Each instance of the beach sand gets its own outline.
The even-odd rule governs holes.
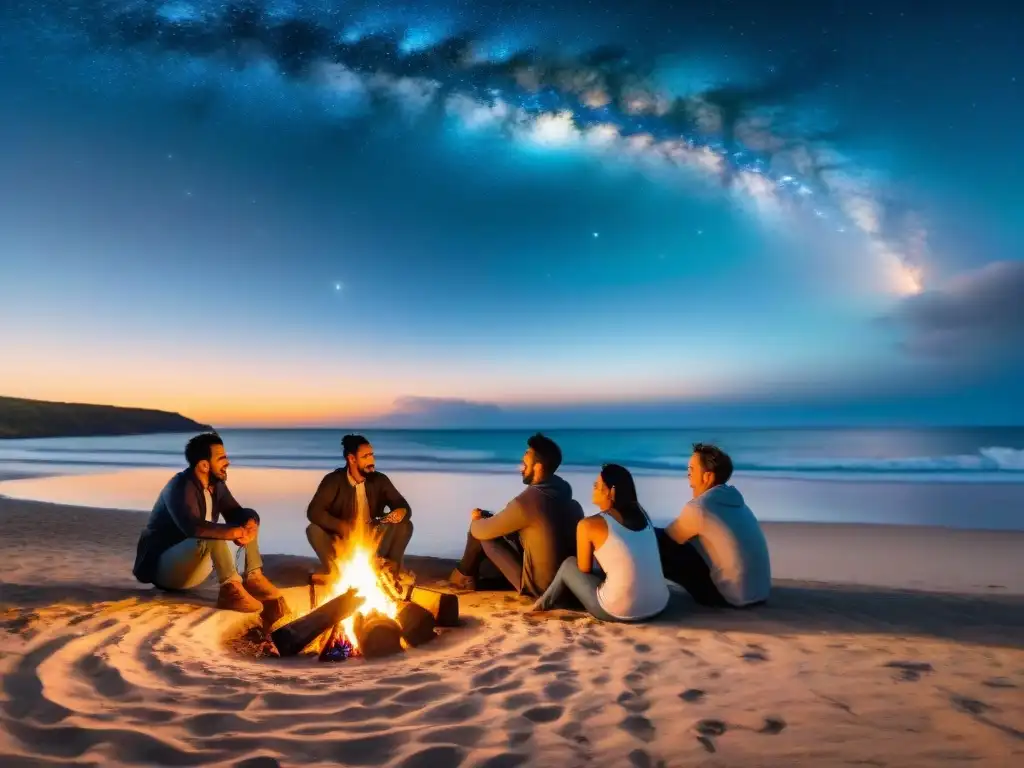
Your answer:
[[[185,600],[162,595],[133,581],[130,571],[142,517],[136,512],[104,511],[0,498],[0,765],[205,765],[518,766],[895,766],[1024,765],[1024,586],[1019,562],[1024,540],[1020,534],[976,534],[934,529],[905,530],[894,535],[873,526],[774,526],[770,532],[778,573],[866,582],[876,587],[778,582],[769,606],[745,612],[697,608],[684,593],[674,594],[668,613],[649,625],[605,625],[569,612],[524,617],[530,601],[502,592],[462,595],[463,626],[397,659],[324,664],[312,659],[246,658],[228,647],[253,619],[212,609],[216,588],[210,583]],[[300,610],[310,559],[271,555],[266,566]],[[411,557],[409,564],[424,581],[446,575],[452,562]],[[976,594],[948,594],[882,589],[884,583]]]

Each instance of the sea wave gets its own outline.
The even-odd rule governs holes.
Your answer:
[[[776,459],[747,459],[738,457],[734,459],[734,470],[753,472],[759,471],[813,473],[820,472],[835,473],[839,472],[880,474],[889,473],[940,473],[944,474],[982,472],[1024,472],[1024,450],[1006,447],[995,446],[982,448],[975,454],[940,456],[886,458],[860,457],[783,457]],[[689,456],[663,456],[649,462],[638,462],[637,467],[646,464],[649,468],[686,468]]]
[[[1010,481],[1024,481],[1024,449],[990,445],[970,454],[891,458],[861,457],[761,455],[737,453],[733,458],[736,471],[742,473],[821,478],[848,477],[852,478],[889,477],[954,480],[960,478],[966,481],[983,477],[1000,477]],[[431,446],[408,445],[388,447],[377,451],[379,469],[385,472],[407,470],[483,473],[509,470],[519,464],[521,456],[483,449],[435,448]],[[47,446],[38,448],[0,451],[0,465],[13,462],[41,467],[48,465],[115,467],[180,466],[182,459],[179,451],[88,448],[77,450]],[[237,466],[324,469],[333,469],[342,463],[338,453],[313,450],[273,450],[254,447],[231,452],[232,463]],[[591,470],[610,458],[644,474],[683,474],[689,459],[688,455],[665,455],[650,457],[612,457],[577,455],[566,461],[562,470]]]

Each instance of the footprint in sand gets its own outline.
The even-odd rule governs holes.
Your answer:
[[[712,737],[720,736],[727,732],[728,726],[722,721],[715,719],[705,719],[698,722],[695,726],[697,733],[703,736]]]
[[[503,753],[490,758],[479,764],[479,768],[516,768],[528,762],[528,757],[517,753]]]
[[[473,677],[470,684],[471,688],[476,688],[494,685],[503,681],[511,675],[514,670],[511,666],[505,665],[498,665]]]
[[[756,645],[748,645],[746,651],[742,654],[741,658],[746,661],[752,663],[769,661],[769,657],[766,651],[762,646]]]
[[[695,703],[703,699],[706,695],[704,691],[699,689],[688,689],[679,694],[679,698],[688,703]]]
[[[653,742],[655,735],[655,726],[650,720],[642,715],[634,714],[625,718],[619,725],[620,728],[636,738],[647,743]]]
[[[465,751],[459,747],[448,745],[427,748],[408,757],[399,764],[403,768],[432,768],[436,766],[452,766],[452,768],[461,764],[465,756]]]
[[[983,681],[982,685],[990,688],[1001,689],[1012,689],[1018,687],[1007,678],[993,678],[988,680]]]
[[[534,705],[538,703],[538,698],[534,693],[528,692],[523,692],[510,695],[501,704],[502,708],[511,711]]]
[[[616,702],[629,712],[636,714],[640,714],[648,710],[651,706],[649,700],[633,691],[624,691],[617,697]]]
[[[544,690],[545,696],[552,701],[562,701],[579,692],[579,688],[571,683],[563,681],[556,681],[545,685]]]
[[[694,729],[697,734],[697,740],[708,753],[716,753],[716,746],[714,738],[722,735],[728,730],[727,726],[724,722],[714,719],[704,719],[695,724]]]
[[[893,661],[885,664],[884,667],[898,671],[894,678],[901,681],[915,682],[919,680],[923,674],[934,671],[931,663],[908,661]]]
[[[542,705],[523,711],[522,716],[534,723],[549,723],[558,720],[562,715],[564,711],[564,707],[557,705]]]
[[[962,712],[973,715],[980,715],[992,710],[991,706],[981,701],[954,694],[950,697],[950,701],[954,708]]]
[[[473,749],[485,734],[485,729],[477,726],[462,725],[445,728],[431,729],[424,734],[421,739],[423,743],[431,743],[452,744],[462,747]]]
[[[652,649],[650,645],[643,643],[639,643],[634,646],[634,650],[638,653],[645,654],[650,653]]]
[[[659,760],[655,761],[645,750],[637,749],[629,753],[628,758],[630,765],[634,768],[665,768],[666,764],[664,760]]]
[[[392,701],[399,704],[421,705],[433,702],[455,693],[455,688],[449,685],[441,683],[428,683],[401,692],[394,696]]]
[[[788,725],[781,718],[769,717],[765,717],[763,726],[759,729],[758,733],[768,735],[777,735],[783,731]]]

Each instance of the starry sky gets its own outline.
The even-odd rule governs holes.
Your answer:
[[[163,408],[224,426],[370,424],[455,426],[522,423],[585,426],[1024,423],[1024,76],[1024,12],[1003,1],[901,0],[775,4],[756,0],[511,2],[479,0],[456,2],[9,0],[0,14],[0,309],[0,395]]]

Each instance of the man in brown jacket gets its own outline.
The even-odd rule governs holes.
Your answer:
[[[410,505],[386,475],[376,471],[373,447],[363,435],[351,434],[344,436],[341,443],[346,464],[324,477],[308,506],[307,517],[310,523],[307,527],[307,537],[322,563],[322,571],[313,577],[318,581],[329,581],[337,575],[337,559],[344,549],[344,540],[357,524],[373,528],[380,537],[377,554],[388,561],[395,572],[400,572],[404,553],[413,534]]]
[[[473,510],[464,556],[448,580],[460,588],[475,589],[480,567],[485,559],[491,561],[514,588],[522,594],[538,597],[547,589],[564,560],[576,552],[576,525],[583,517],[582,507],[573,499],[571,485],[555,474],[562,461],[561,450],[553,440],[539,433],[529,438],[520,471],[527,488],[506,505],[502,511],[493,515],[478,509]]]

